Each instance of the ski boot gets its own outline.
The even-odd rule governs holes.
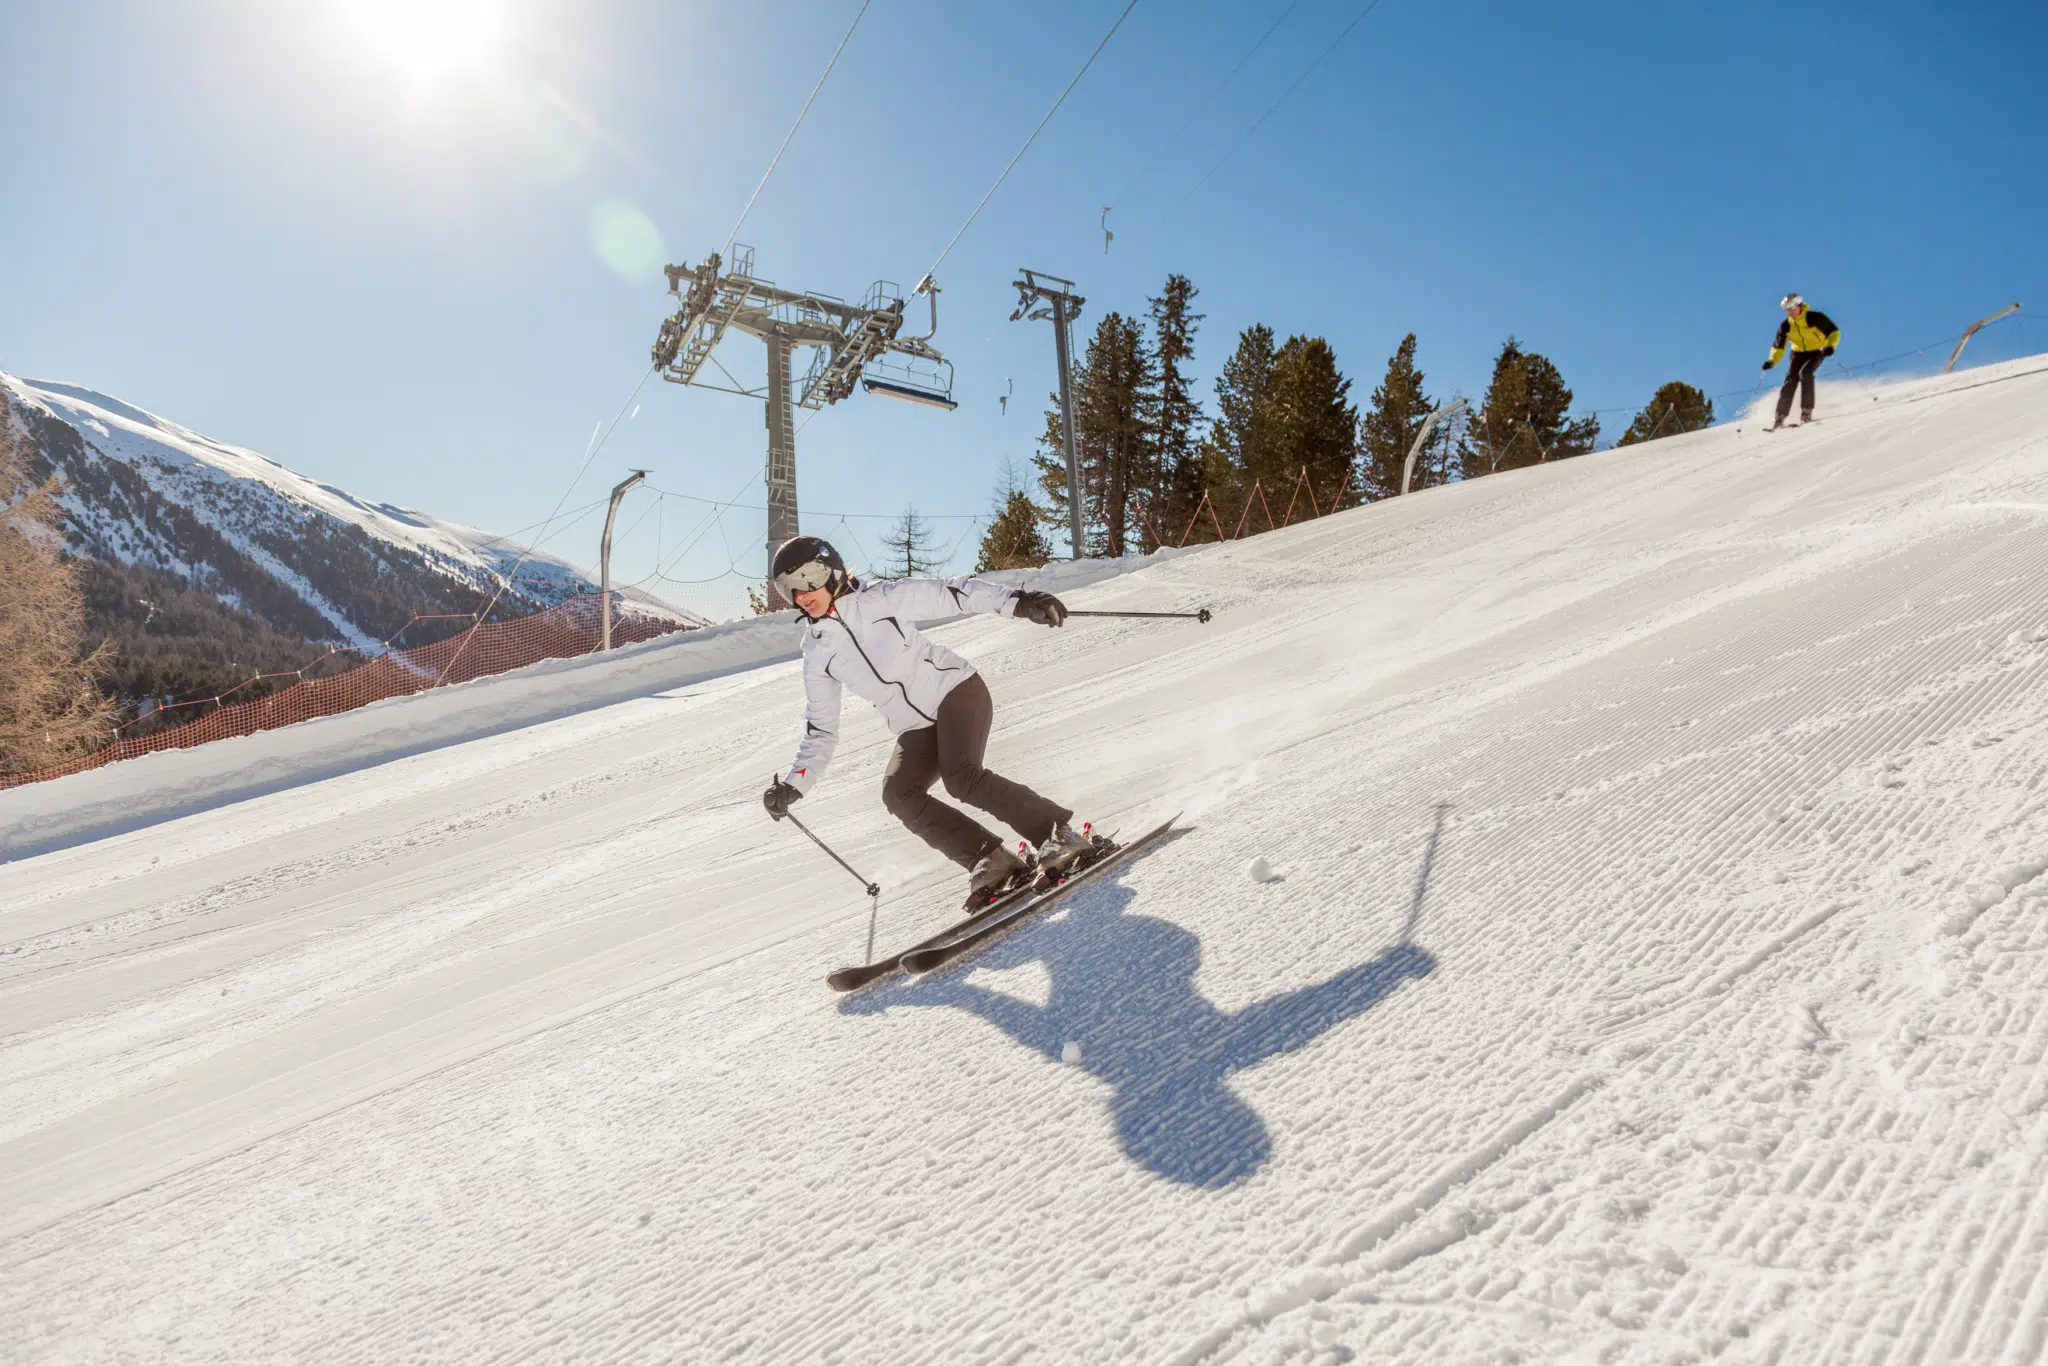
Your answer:
[[[1031,882],[1036,867],[1020,841],[1019,852],[1013,853],[1000,842],[973,866],[970,876],[970,888],[963,908],[970,913],[983,909],[1014,888]]]
[[[1115,849],[1113,842],[1093,833],[1091,824],[1085,822],[1077,833],[1066,822],[1059,822],[1037,852],[1037,872],[1035,886],[1038,891],[1048,890]]]
[[[1815,420],[1812,410],[1805,410],[1801,412],[1799,420],[1799,425],[1805,425]]]

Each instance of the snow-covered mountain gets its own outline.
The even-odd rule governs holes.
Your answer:
[[[1602,1363],[1606,1366],[2041,1366],[2048,1335],[2048,356],[1877,389],[1822,389],[1822,423],[1766,435],[1754,420],[1447,486],[1057,589],[1078,609],[1214,609],[1212,622],[1074,618],[1058,631],[986,616],[934,628],[980,667],[998,704],[990,763],[1116,830],[1181,813],[1181,831],[955,968],[835,998],[824,974],[927,936],[957,917],[963,876],[904,830],[878,800],[891,742],[872,710],[849,701],[837,759],[799,811],[857,876],[763,813],[758,793],[800,739],[804,699],[789,620],[763,617],[0,793],[0,1256],[0,1360],[28,1362],[1121,1363]]]
[[[415,613],[464,613],[476,610],[518,566],[500,601],[498,616],[534,610],[595,589],[593,575],[545,550],[522,556],[519,543],[395,504],[375,503],[297,473],[257,452],[218,441],[112,397],[76,385],[0,374],[0,390],[39,454],[66,482],[67,541],[75,554],[158,570],[200,587],[284,635],[365,647],[382,640]],[[703,620],[636,590],[626,591],[627,609],[693,627]]]

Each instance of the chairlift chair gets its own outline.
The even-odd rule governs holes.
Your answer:
[[[947,411],[955,410],[959,406],[952,396],[953,376],[951,362],[941,362],[929,369],[890,364],[882,360],[871,361],[862,374],[861,383],[865,392]]]
[[[959,404],[950,397],[950,392],[919,387],[895,381],[863,376],[862,383],[865,392],[949,411],[956,409]]]

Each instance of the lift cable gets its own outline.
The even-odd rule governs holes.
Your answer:
[[[1171,149],[1214,100],[1228,86],[1295,10],[1299,8],[1301,0],[1294,0],[1273,22],[1221,80],[1211,90],[1124,188],[1122,195],[1127,197],[1162,160]]]
[[[1336,37],[1269,108],[1254,122],[1180,201],[1176,208],[1183,207],[1208,181],[1292,95],[1308,78],[1380,4],[1383,0],[1371,0],[1364,8]]]
[[[1067,86],[984,195],[926,273],[925,280],[933,279],[939,267],[1027,151],[1079,82],[1139,1],[1131,0]]]
[[[861,7],[823,71],[796,119],[771,161],[726,240],[726,248],[730,248],[755,203],[783,156],[869,7],[873,0],[863,0]]]

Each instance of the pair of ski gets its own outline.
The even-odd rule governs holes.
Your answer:
[[[914,974],[928,973],[971,952],[1048,907],[1109,868],[1115,867],[1167,833],[1178,818],[1178,813],[1144,834],[1112,848],[1054,885],[1041,891],[1031,884],[1011,890],[944,931],[897,954],[859,967],[842,968],[827,975],[827,983],[834,991],[851,992],[899,969]]]

